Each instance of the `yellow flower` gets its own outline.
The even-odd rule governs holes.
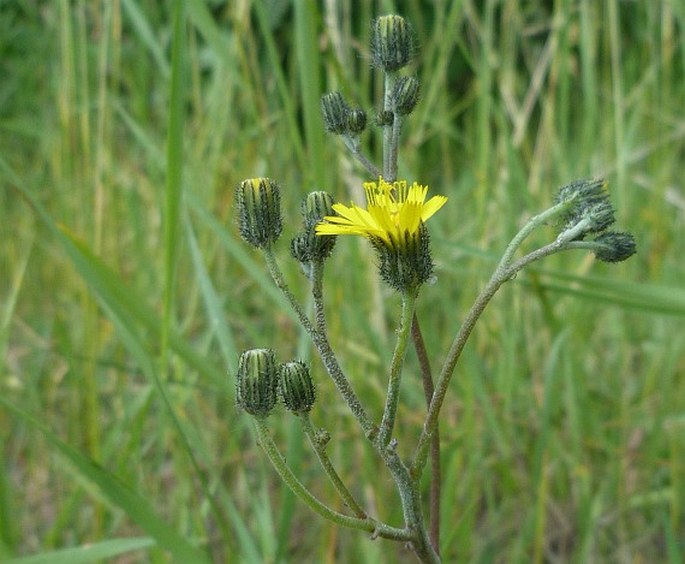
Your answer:
[[[367,210],[353,203],[349,206],[334,203],[333,210],[339,215],[323,217],[326,223],[319,223],[316,227],[316,235],[361,235],[371,239],[378,238],[390,247],[402,246],[403,242],[418,235],[422,223],[426,221],[442,207],[448,199],[444,196],[438,195],[425,201],[428,188],[415,182],[409,187],[405,180],[389,183],[380,176],[378,182],[364,182],[367,202]]]

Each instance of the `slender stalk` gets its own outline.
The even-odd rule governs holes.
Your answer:
[[[431,476],[429,496],[429,536],[434,549],[439,555],[440,537],[441,474],[440,459],[440,446],[439,423],[437,423],[431,439],[430,451]],[[430,402],[434,392],[434,387],[431,368],[418,317],[415,310],[413,314],[411,335],[421,370],[422,381],[427,407],[430,406]]]
[[[393,182],[396,178],[398,150],[396,142],[393,149],[393,124],[384,126],[383,137],[383,175],[387,181]],[[391,93],[396,77],[396,73],[386,71],[384,79],[384,111],[387,112],[391,111]]]
[[[364,168],[368,171],[372,178],[377,179],[381,174],[381,170],[367,158],[361,151],[359,140],[358,138],[354,138],[348,135],[343,137],[345,144],[351,152]]]
[[[320,260],[311,262],[312,282],[312,293],[314,304],[314,318],[316,329],[320,334],[326,335],[327,333],[324,303],[323,298],[323,279],[324,261]]]
[[[331,347],[325,332],[318,331],[307,317],[286,283],[271,248],[263,250],[268,270],[275,284],[283,293],[298,317],[300,322],[312,340],[329,375],[368,438],[373,439],[378,433],[378,427],[372,422],[344,374]]]
[[[557,240],[528,254],[507,266],[500,265],[496,270],[473,304],[453,341],[438,379],[415,453],[411,469],[412,477],[418,480],[426,464],[427,452],[430,440],[437,427],[438,418],[455,366],[476,323],[490,301],[502,284],[513,278],[516,273],[532,262],[567,248],[568,242],[560,236]]]
[[[390,440],[393,431],[396,414],[398,407],[402,368],[411,329],[411,322],[418,293],[418,289],[414,288],[402,294],[402,308],[397,335],[397,340],[391,366],[386,402],[380,428],[378,439],[380,447],[385,447]]]
[[[315,330],[300,304],[290,290],[286,282],[271,248],[264,249],[264,255],[268,270],[274,282],[279,290],[283,293],[301,324],[310,336],[315,332]]]
[[[325,449],[327,441],[322,440],[318,437],[309,417],[309,413],[304,413],[299,416],[304,431],[321,465],[329,479],[342,499],[358,518],[365,519],[369,516],[366,513],[356,501],[342,481],[329,459]]]
[[[339,525],[372,533],[374,537],[378,536],[390,539],[404,541],[413,541],[416,536],[413,531],[406,529],[398,529],[377,521],[369,517],[363,518],[353,517],[334,511],[317,499],[298,479],[294,474],[279,451],[269,432],[264,418],[254,418],[255,426],[258,435],[259,443],[275,469],[281,478],[296,495],[314,511],[323,517]]]
[[[502,270],[508,266],[514,254],[526,238],[538,227],[549,221],[567,209],[570,202],[562,202],[531,218],[517,234],[516,234],[507,247],[495,272]]]
[[[394,112],[389,153],[388,157],[389,159],[387,177],[387,181],[395,181],[397,177],[400,133],[402,124],[402,116]]]

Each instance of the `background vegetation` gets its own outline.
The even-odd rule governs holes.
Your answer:
[[[242,348],[271,345],[281,358],[310,357],[310,346],[265,275],[259,256],[239,241],[233,220],[233,187],[245,177],[268,175],[282,183],[286,232],[277,251],[295,288],[304,287],[298,267],[288,260],[288,240],[298,227],[299,202],[307,191],[323,187],[345,201],[358,192],[364,174],[335,137],[324,134],[317,99],[334,88],[372,112],[382,85],[368,66],[369,21],[376,15],[399,12],[413,23],[421,48],[414,71],[422,82],[422,101],[405,126],[400,174],[450,198],[431,226],[438,283],[423,290],[418,308],[434,366],[438,368],[462,316],[519,224],[551,203],[556,186],[579,177],[606,175],[622,226],[638,239],[638,255],[619,265],[603,265],[581,252],[552,257],[505,286],[486,313],[462,359],[442,419],[444,479],[442,549],[446,561],[682,562],[685,558],[685,203],[685,4],[677,0],[624,2],[617,0],[322,2],[188,0],[179,14],[173,3],[148,0],[78,1],[4,0],[0,13],[0,559],[38,554],[45,560],[118,557],[123,561],[197,560],[200,545],[218,562],[393,562],[410,559],[400,546],[331,527],[293,499],[277,479],[256,445],[248,416],[235,410],[232,374]],[[380,414],[399,300],[379,283],[364,241],[340,240],[325,281],[332,340],[358,392],[373,412]],[[400,523],[394,490],[316,360],[312,362],[320,396],[312,418],[334,434],[329,451],[346,481],[374,514]],[[280,444],[306,484],[331,504],[336,502],[293,420],[283,411],[269,418]],[[414,357],[409,357],[398,431],[401,448],[409,452],[425,409]],[[378,158],[378,135],[365,136],[366,149]]]

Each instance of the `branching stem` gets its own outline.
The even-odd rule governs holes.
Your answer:
[[[317,435],[312,424],[308,413],[304,413],[299,416],[304,431],[321,465],[329,479],[344,502],[354,513],[359,519],[366,519],[368,516],[354,498],[342,481],[327,455],[325,442],[320,439]]]
[[[267,267],[274,282],[284,295],[297,315],[300,322],[312,340],[329,375],[362,428],[367,437],[373,439],[377,434],[378,428],[371,420],[363,407],[340,366],[328,340],[326,332],[321,332],[314,327],[286,283],[272,250],[268,248],[264,252]]]
[[[501,262],[497,269],[479,295],[466,316],[451,346],[437,382],[415,453],[411,469],[412,478],[418,479],[425,467],[429,442],[437,426],[438,418],[455,366],[476,323],[486,307],[499,288],[507,281],[511,279],[523,268],[534,261],[568,248],[568,242],[561,238],[528,254],[507,266]],[[531,223],[537,220],[544,214],[531,219]]]
[[[280,477],[297,496],[314,511],[323,517],[341,526],[366,531],[376,536],[396,540],[413,542],[417,535],[411,530],[392,527],[369,517],[364,518],[352,517],[335,511],[318,500],[298,479],[293,473],[270,435],[265,419],[261,418],[254,418],[255,425],[260,445]]]

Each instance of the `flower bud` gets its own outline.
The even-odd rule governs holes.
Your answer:
[[[607,182],[603,179],[587,179],[574,181],[559,188],[556,199],[557,203],[567,202],[569,203],[574,202],[579,205],[588,206],[608,199],[607,188]]]
[[[556,198],[556,203],[564,203],[568,206],[560,218],[564,225],[563,232],[572,239],[581,239],[588,233],[600,233],[615,222],[614,209],[609,200],[606,180],[600,179],[575,181],[560,188]]]
[[[609,201],[603,201],[589,207],[584,211],[583,216],[588,219],[590,226],[589,224],[588,232],[598,233],[605,230],[615,222],[614,208]]]
[[[343,134],[348,132],[349,122],[348,124],[350,109],[340,92],[331,92],[321,96],[321,107],[325,128],[328,132],[339,134]]]
[[[302,203],[302,211],[304,227],[304,231],[296,235],[291,242],[291,255],[304,266],[313,261],[322,261],[330,256],[335,245],[336,237],[318,237],[315,231],[316,225],[322,221],[325,216],[335,215],[333,208],[334,201],[331,195],[323,191],[315,191],[308,194]]]
[[[315,234],[315,223],[304,231],[297,234],[291,241],[291,255],[304,266],[313,261],[322,261],[328,258],[331,254],[335,246],[336,240],[336,236],[326,237],[320,237]],[[305,268],[305,272],[309,278],[309,270]]]
[[[595,238],[594,242],[603,245],[594,251],[595,257],[599,260],[612,263],[624,261],[636,252],[636,245],[635,240],[632,234],[624,232],[605,232]]]
[[[301,361],[291,361],[281,365],[280,370],[280,391],[286,408],[296,414],[306,413],[310,411],[315,401],[315,391],[309,370],[305,363]]]
[[[329,216],[334,214],[333,206],[334,200],[330,194],[324,191],[313,191],[308,194],[302,203],[302,212],[305,226],[307,227],[318,224],[325,216]]]
[[[282,231],[282,223],[280,205],[280,188],[276,182],[268,178],[253,178],[242,181],[236,188],[236,199],[239,217],[239,231],[244,240],[258,248],[267,248],[278,239]]]
[[[418,79],[412,76],[405,76],[397,79],[391,92],[391,107],[396,114],[403,115],[408,115],[413,111],[419,99],[419,83]]]
[[[376,124],[380,127],[393,125],[394,119],[394,115],[392,111],[380,110],[376,115]]]
[[[367,122],[367,117],[365,111],[360,108],[349,110],[348,116],[348,120],[347,127],[350,133],[357,135],[361,134],[365,130]]]
[[[414,45],[412,31],[409,25],[403,17],[396,15],[388,15],[377,18],[373,23],[371,42],[371,54],[373,66],[380,68],[387,72],[397,71],[405,66],[411,61],[414,51]]]
[[[236,404],[253,416],[264,418],[273,410],[277,401],[277,391],[279,370],[276,361],[274,352],[270,349],[253,349],[244,351],[240,358],[238,370],[236,377]]]
[[[291,240],[291,244],[290,248],[292,257],[297,261],[302,264],[308,263],[312,260],[308,235],[306,232],[302,232],[295,235],[295,237]]]

